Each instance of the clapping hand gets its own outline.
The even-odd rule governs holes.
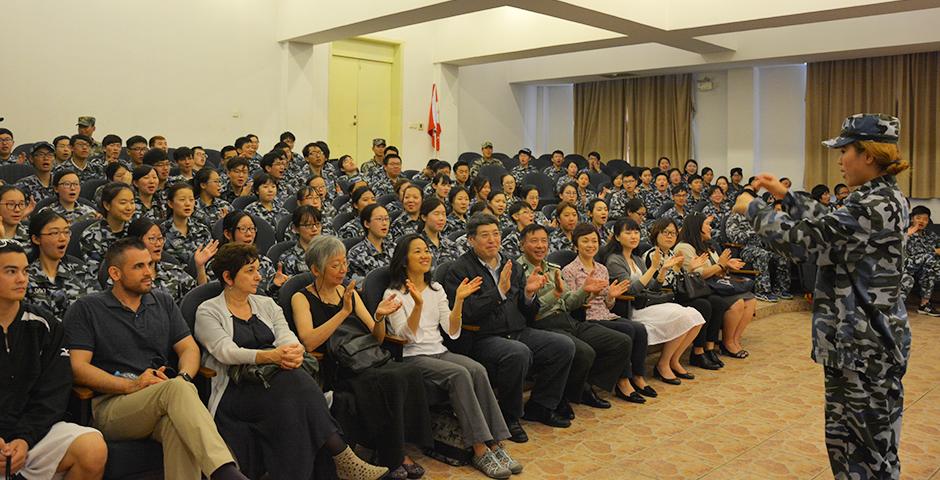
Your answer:
[[[423,305],[423,298],[420,292],[418,292],[414,284],[410,279],[406,279],[405,284],[406,289],[409,294],[414,302],[416,307]]]
[[[290,277],[283,272],[283,264],[279,261],[278,267],[273,280],[274,285],[278,287],[282,286]]]
[[[396,311],[402,306],[401,299],[400,301],[397,297],[391,296],[382,300],[378,305],[375,312],[376,317],[384,317]]]
[[[478,276],[471,280],[464,278],[456,291],[456,299],[460,302],[479,290],[482,284],[482,278]]]
[[[651,257],[651,261],[652,267],[659,269],[663,265],[662,262],[663,256],[659,249],[660,248],[654,248]]]
[[[342,310],[346,315],[347,317],[352,313],[353,309],[353,297],[355,290],[356,283],[355,280],[351,280],[347,286],[343,295],[342,302],[343,305]]]
[[[663,263],[662,268],[666,270],[680,266],[684,263],[684,256],[680,255],[675,255]]]
[[[582,287],[585,292],[596,295],[603,291],[603,290],[609,286],[608,282],[598,278],[587,278],[584,283],[583,287]]]
[[[708,253],[704,253],[696,257],[690,261],[689,271],[693,271],[701,267],[705,266],[708,262]]]
[[[734,258],[728,260],[727,266],[731,269],[734,270],[739,270],[743,268],[746,264],[745,262],[740,259]]]
[[[204,267],[208,262],[215,255],[218,250],[219,246],[218,240],[213,240],[202,246],[198,247],[194,254],[194,261],[197,267]]]
[[[533,295],[541,289],[546,284],[547,280],[540,267],[536,267],[526,280],[525,293],[527,297]]]
[[[737,196],[735,203],[732,208],[732,212],[742,215],[746,215],[748,207],[751,202],[754,198],[749,192],[743,191]]]
[[[610,284],[608,292],[608,297],[614,299],[622,295],[629,290],[630,286],[630,280],[625,280],[622,282],[616,280]]]
[[[512,265],[512,261],[508,260],[504,265],[500,273],[499,277],[498,288],[500,292],[503,296],[507,295],[511,285]]]
[[[553,293],[555,294],[556,298],[561,298],[564,292],[564,285],[561,277],[560,270],[555,269],[554,272],[554,289]]]

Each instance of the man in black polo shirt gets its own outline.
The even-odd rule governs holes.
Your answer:
[[[532,329],[526,325],[533,322],[539,311],[539,301],[536,295],[546,281],[539,268],[526,277],[522,267],[500,253],[500,232],[497,219],[491,215],[480,213],[470,218],[467,225],[467,238],[472,249],[458,258],[450,268],[444,282],[448,298],[453,302],[457,287],[464,278],[483,277],[483,284],[479,291],[465,300],[465,324],[479,326],[479,331],[473,334],[469,355],[487,368],[513,441],[524,442],[529,439],[519,423],[519,418],[540,422],[550,426],[565,428],[570,426],[570,420],[559,415],[556,410],[560,405],[575,352],[575,345],[571,339],[558,333]],[[524,382],[531,365],[536,382],[529,400],[524,407],[522,401]]]
[[[79,299],[67,311],[65,317],[67,344],[71,351],[71,363],[76,383],[86,386],[99,393],[92,403],[95,426],[109,439],[120,440],[152,438],[163,444],[165,478],[199,480],[203,473],[213,479],[246,479],[235,467],[233,458],[217,430],[212,418],[200,400],[191,379],[199,369],[200,351],[173,300],[169,295],[152,289],[154,271],[147,248],[138,238],[124,238],[111,245],[105,259],[113,286],[111,290],[93,294]],[[172,357],[180,359],[175,367],[169,364]]]
[[[0,475],[20,475],[26,478],[52,478],[57,474],[67,474],[69,479],[101,479],[107,456],[107,448],[100,433],[93,429],[61,421],[64,417],[72,382],[68,351],[63,349],[63,327],[51,314],[23,302],[28,281],[26,253],[19,243],[9,240],[0,240],[0,343],[6,347],[0,349]],[[11,468],[7,472],[7,458]]]

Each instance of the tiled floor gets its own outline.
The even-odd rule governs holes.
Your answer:
[[[697,379],[675,387],[651,381],[661,395],[641,407],[611,398],[615,408],[603,411],[575,405],[577,419],[569,429],[551,429],[540,424],[524,423],[531,441],[523,445],[509,444],[515,457],[525,464],[524,474],[513,478],[554,479],[646,479],[650,478],[765,479],[782,478],[831,479],[823,439],[823,397],[821,368],[808,358],[810,343],[810,313],[781,313],[753,322],[744,339],[751,356],[746,360],[725,359],[727,367],[718,373],[694,369]],[[940,319],[914,315],[910,316],[914,340],[910,368],[904,379],[906,396],[901,448],[902,478],[940,480],[940,347]],[[470,467],[454,468],[417,454],[415,458],[427,468],[429,479],[485,478]]]

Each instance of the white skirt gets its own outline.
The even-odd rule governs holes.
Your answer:
[[[631,319],[644,325],[648,334],[648,345],[654,345],[670,341],[684,334],[694,327],[706,323],[699,311],[691,307],[684,307],[675,303],[665,303],[649,306],[643,309],[633,309]]]
[[[18,473],[28,480],[43,480],[64,478],[64,474],[56,474],[57,469],[73,441],[82,435],[89,433],[101,434],[98,430],[66,422],[58,422],[53,425],[48,433],[28,451],[27,458],[24,468]]]

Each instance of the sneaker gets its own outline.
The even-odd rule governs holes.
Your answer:
[[[940,317],[940,311],[931,304],[929,302],[928,304],[920,306],[917,311],[921,314],[936,317]]]
[[[504,448],[497,446],[493,452],[498,461],[504,466],[509,469],[512,474],[520,474],[523,470],[523,465],[512,458]]]
[[[512,472],[498,460],[493,451],[488,451],[481,456],[472,458],[471,462],[474,467],[488,477],[496,479],[506,479],[512,476]]]
[[[794,296],[789,292],[784,292],[777,296],[782,300],[790,300],[794,299]]]
[[[774,301],[775,300],[771,300],[771,295],[762,293],[755,293],[755,297],[759,300],[764,302],[773,303]]]

